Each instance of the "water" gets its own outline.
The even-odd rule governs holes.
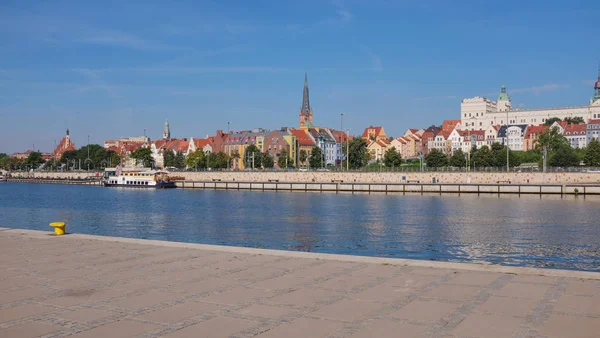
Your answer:
[[[190,190],[177,189],[164,190],[8,183],[0,183],[0,226],[50,231],[49,222],[67,220],[68,232],[161,240],[330,253],[445,261],[489,263],[508,265],[600,271],[600,198],[570,198],[530,196],[489,196],[383,195],[283,192]]]

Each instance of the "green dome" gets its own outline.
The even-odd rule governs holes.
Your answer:
[[[506,92],[506,86],[504,85],[502,85],[501,90],[501,92],[498,97],[498,101],[510,101],[510,99]]]

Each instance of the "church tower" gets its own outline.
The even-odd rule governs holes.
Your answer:
[[[512,104],[510,98],[507,93],[506,90],[506,86],[502,85],[501,89],[501,93],[499,95],[497,103],[497,111],[499,112],[503,112],[510,111],[512,108]]]
[[[166,120],[163,133],[163,140],[167,140],[171,138],[170,130],[168,120]]]
[[[591,100],[590,103],[590,105],[595,104],[600,104],[600,64],[599,62],[598,71],[598,78],[594,86],[594,95]]]
[[[299,116],[300,124],[300,128],[307,128],[313,126],[313,113],[309,101],[309,92],[307,76],[305,72],[305,77],[303,93],[303,97],[302,106],[300,110]]]

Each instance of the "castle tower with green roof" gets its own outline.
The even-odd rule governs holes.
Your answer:
[[[506,90],[506,86],[502,84],[501,91],[501,92],[498,97],[497,106],[497,111],[500,112],[510,111],[512,108],[512,104],[510,98],[507,93]]]

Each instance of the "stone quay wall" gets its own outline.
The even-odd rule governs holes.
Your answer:
[[[331,183],[332,181],[350,183],[433,183],[434,178],[436,183],[449,184],[495,184],[500,183],[509,184],[600,184],[600,173],[486,173],[478,172],[474,173],[440,172],[382,173],[372,172],[368,173],[362,172],[226,172],[209,171],[205,172],[183,172],[173,173],[173,175],[183,177],[188,181],[210,181],[214,180],[244,182],[266,182],[278,180],[280,182],[312,182]],[[96,176],[96,172],[84,173],[43,173],[25,174],[30,177],[43,178],[57,178],[61,179],[72,178],[81,178]]]

